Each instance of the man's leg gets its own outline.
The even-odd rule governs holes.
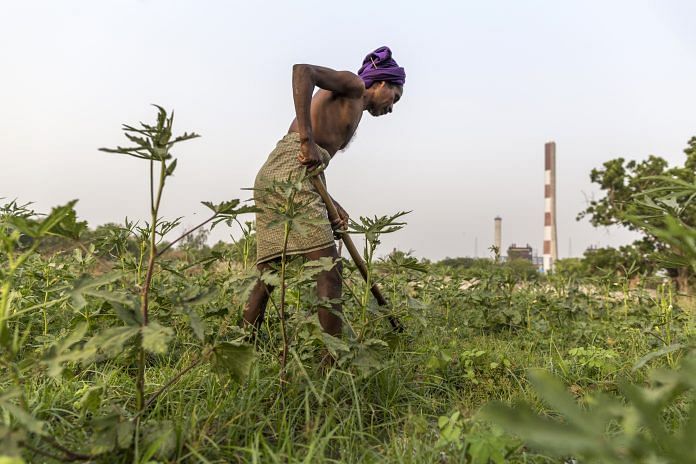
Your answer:
[[[263,322],[265,312],[268,300],[274,287],[265,284],[260,278],[256,283],[250,294],[249,298],[245,306],[243,316],[243,326],[252,325],[258,330]],[[258,272],[263,273],[271,269],[271,262],[265,262],[257,265]]]
[[[320,300],[325,299],[340,299],[342,290],[342,280],[341,276],[342,264],[340,260],[335,246],[331,246],[323,249],[303,254],[307,260],[315,260],[325,257],[331,257],[336,261],[336,265],[329,271],[324,271],[317,275],[317,295]],[[319,309],[319,317],[320,323],[324,331],[334,336],[341,335],[342,321],[335,313],[340,313],[342,310],[341,304],[336,303],[332,305],[332,310],[323,307]]]

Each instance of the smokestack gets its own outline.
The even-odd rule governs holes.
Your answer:
[[[494,219],[495,228],[494,239],[494,246],[498,248],[498,253],[502,255],[502,218],[498,216]]]
[[[553,270],[555,262],[558,258],[557,245],[556,210],[556,143],[552,141],[545,144],[545,206],[544,229],[543,256],[543,266],[545,273]]]

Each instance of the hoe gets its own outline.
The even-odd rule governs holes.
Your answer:
[[[348,233],[344,231],[338,231],[345,246],[360,272],[363,278],[367,282],[367,266]],[[315,188],[320,195],[327,207],[329,218],[332,222],[339,217],[337,209],[324,184],[319,176],[313,175],[311,180]],[[371,291],[379,306],[385,307],[389,305],[376,283],[372,283]],[[388,319],[394,331],[399,332],[403,332],[404,328],[400,320],[392,315],[387,315]]]

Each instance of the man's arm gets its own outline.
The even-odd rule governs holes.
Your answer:
[[[301,144],[301,152],[300,163],[311,166],[318,165],[321,161],[313,136],[311,124],[311,114],[310,110],[313,91],[315,86],[349,98],[359,98],[363,95],[365,88],[363,81],[356,75],[347,71],[337,71],[324,67],[305,64],[294,64],[293,69],[293,76],[292,81],[294,102],[296,113],[296,117]]]

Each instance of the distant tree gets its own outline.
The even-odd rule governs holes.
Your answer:
[[[587,264],[583,258],[564,258],[556,261],[554,265],[554,273],[566,278],[573,277],[581,277],[587,275]]]
[[[598,277],[605,276],[613,276],[629,278],[633,278],[642,275],[652,275],[660,267],[652,258],[653,251],[651,243],[644,240],[638,240],[631,244],[615,248],[610,247],[600,248],[593,248],[586,250],[581,261],[581,266],[585,275]]]
[[[448,267],[457,268],[467,268],[472,267],[476,259],[467,257],[463,257],[453,258],[447,257],[436,264]]]
[[[598,200],[592,200],[587,208],[578,215],[577,220],[588,217],[592,225],[599,226],[620,225],[643,234],[643,238],[632,245],[633,249],[624,251],[635,251],[636,264],[648,266],[641,270],[647,270],[651,265],[649,257],[655,253],[660,254],[668,253],[676,255],[680,255],[680,250],[676,249],[653,232],[657,229],[664,227],[665,215],[656,213],[649,203],[640,200],[648,192],[659,192],[664,186],[664,178],[674,178],[693,184],[696,179],[696,137],[692,137],[684,151],[686,158],[683,166],[669,167],[667,161],[662,158],[651,155],[645,161],[626,160],[621,157],[604,162],[602,168],[592,170],[590,176],[592,182],[598,184],[605,195]],[[688,292],[688,279],[693,273],[688,266],[664,267],[674,277],[680,290]],[[685,202],[684,207],[679,210],[680,218],[686,226],[696,226],[696,204]],[[679,198],[675,197],[671,199],[676,206]]]
[[[209,230],[202,228],[184,237],[179,244],[179,249],[185,251],[188,257],[192,259],[198,259],[210,253],[210,248],[207,244],[209,234]]]
[[[468,278],[483,278],[495,274],[508,277],[514,281],[528,281],[537,279],[539,275],[537,268],[530,261],[523,259],[516,259],[509,261],[497,262],[493,259],[487,258],[477,258],[463,257],[451,258],[448,257],[434,264],[440,269],[447,268],[457,272],[457,274]]]
[[[242,234],[240,238],[235,239],[231,235],[232,243],[219,241],[211,248],[212,252],[228,255],[231,260],[242,264],[245,269],[250,266],[253,266],[256,260],[256,239],[255,224],[249,220],[243,223],[239,223]]]
[[[188,249],[199,250],[207,247],[207,240],[209,235],[209,231],[205,229],[200,229],[195,232],[186,236],[182,239],[180,243],[180,247],[184,249]]]
[[[535,280],[540,276],[536,266],[528,260],[524,259],[513,259],[502,263],[501,267],[507,271],[515,280],[522,280],[524,281]]]
[[[495,264],[492,259],[481,258],[459,257],[454,258],[446,257],[446,258],[436,263],[436,265],[456,269],[488,268],[491,268]]]

